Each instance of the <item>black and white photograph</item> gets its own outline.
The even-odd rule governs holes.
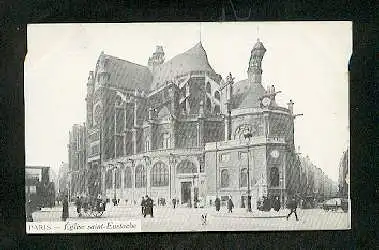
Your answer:
[[[27,26],[27,53],[24,66],[25,110],[25,189],[26,233],[73,233],[245,231],[351,230],[350,169],[349,64],[352,52],[352,23],[343,21],[299,21],[292,22],[87,23],[31,24]]]

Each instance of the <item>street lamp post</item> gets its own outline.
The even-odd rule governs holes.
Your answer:
[[[131,165],[132,172],[131,170],[132,177],[131,175],[132,183],[132,205],[134,205],[135,189],[135,181],[133,181],[133,178],[135,178],[134,165],[134,160],[132,159],[128,159],[128,161]]]
[[[117,165],[111,164],[108,165],[110,166],[109,170],[114,172],[114,186],[113,184],[114,195],[113,199],[116,200],[116,169],[118,168]]]
[[[249,132],[247,133],[245,133],[244,136],[247,143],[247,168],[248,166],[247,175],[247,188],[248,204],[247,208],[248,212],[251,212],[251,201],[250,184],[250,166],[249,157],[250,159],[249,153],[249,149],[250,143],[252,136],[253,135]]]
[[[169,180],[170,188],[169,186],[170,190],[170,202],[172,199],[172,169],[175,169],[176,160],[176,156],[174,154],[170,153],[169,158],[170,169]]]
[[[144,169],[146,182],[145,183],[146,190],[145,188],[146,196],[148,192],[147,193],[148,186],[147,188],[148,184],[147,186],[147,173],[148,169],[147,166],[150,165],[151,161],[150,157],[145,155],[144,157],[143,155],[143,158],[145,162]]]

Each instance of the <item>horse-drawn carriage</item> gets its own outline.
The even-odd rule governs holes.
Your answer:
[[[105,210],[106,203],[104,200],[99,197],[91,197],[89,198],[82,198],[81,205],[81,210],[80,215],[82,215],[82,211],[85,216],[91,216],[98,217],[102,216]]]

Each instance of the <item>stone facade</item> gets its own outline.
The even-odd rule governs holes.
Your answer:
[[[262,85],[262,61],[266,50],[259,39],[252,50],[247,72],[249,78],[235,83],[231,73],[224,81],[209,64],[206,53],[201,43],[165,62],[163,48],[159,45],[148,61],[148,66],[137,65],[103,53],[100,54],[95,70],[89,73],[87,88],[87,120],[88,128],[87,141],[88,187],[90,195],[101,193],[110,198],[139,202],[142,196],[149,194],[153,199],[162,198],[169,202],[174,198],[179,199],[181,204],[193,204],[194,199],[209,202],[217,196],[225,197],[231,194],[240,207],[246,194],[248,182],[252,196],[257,199],[263,196],[278,196],[284,201],[287,194],[294,191],[286,184],[293,181],[292,173],[296,167],[295,163],[287,164],[288,160],[294,158],[293,101],[286,108],[278,106],[275,101],[276,92],[274,85],[265,89]],[[248,146],[244,138],[247,132],[251,135]],[[249,168],[249,181],[246,176]]]

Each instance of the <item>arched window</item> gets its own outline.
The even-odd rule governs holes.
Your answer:
[[[168,186],[169,184],[169,173],[168,168],[164,163],[160,162],[159,162],[155,164],[151,170],[150,175],[151,173],[151,185],[156,187],[163,186]]]
[[[222,188],[229,187],[229,174],[228,170],[225,169],[221,171],[221,186]]]
[[[219,114],[220,112],[220,105],[215,105],[214,112],[214,113]]]
[[[247,187],[248,178],[247,177],[247,169],[245,168],[241,170],[240,177],[240,187]]]
[[[271,187],[275,187],[279,186],[279,172],[277,167],[272,167],[270,171],[270,183]]]
[[[96,104],[95,108],[94,106],[94,110],[93,113],[94,111],[93,117],[94,121],[94,125],[97,125],[101,123],[102,117],[102,108],[101,104]]]
[[[206,88],[206,92],[210,94],[211,94],[211,84],[208,82],[207,81]]]
[[[146,187],[146,179],[145,170],[143,165],[137,165],[135,171],[135,187],[137,188]]]
[[[220,100],[220,93],[217,91],[215,91],[214,97],[215,99]]]
[[[178,174],[195,173],[197,172],[197,168],[196,168],[195,164],[188,160],[184,160],[180,162],[177,167],[177,172]]]
[[[119,168],[114,171],[116,171],[115,176],[116,177],[115,182],[116,188],[121,188],[121,169]]]
[[[132,188],[132,172],[130,167],[126,167],[125,171],[124,180],[124,187],[128,188]]]
[[[207,110],[211,110],[211,101],[208,97],[206,100],[206,108]]]

